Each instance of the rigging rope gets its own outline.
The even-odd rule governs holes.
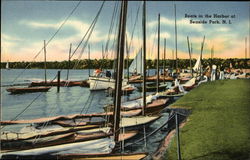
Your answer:
[[[48,46],[48,45],[54,38],[64,25],[71,16],[75,11],[77,9],[81,2],[81,0],[80,0],[77,4],[69,14],[63,22],[52,36],[47,42],[40,50],[35,56],[32,61],[34,61],[38,56],[43,51],[44,47]],[[33,62],[29,62],[29,63],[21,73],[17,75],[17,77],[11,82],[13,83],[22,75],[31,64]]]
[[[39,51],[39,55],[40,53],[43,49],[45,47],[49,44],[49,43],[59,31],[66,22],[68,19],[73,13],[79,5],[81,1],[79,1],[77,5],[71,13],[65,20],[63,24],[61,25],[57,31],[47,43],[43,48]],[[12,119],[9,121],[13,121],[15,120],[27,110],[35,101],[36,100],[44,93],[42,91],[38,96],[33,99],[31,103],[27,106],[16,116]],[[103,1],[102,5],[97,15],[99,15],[101,10],[103,6],[105,1]],[[52,78],[51,83],[54,79],[55,81],[55,78],[58,76],[55,76],[53,80]],[[4,125],[1,129],[5,127]],[[94,19],[93,23],[95,21]],[[63,69],[59,70],[62,71],[62,70]],[[15,81],[17,79],[16,77]],[[26,67],[25,70],[27,69]]]
[[[172,115],[171,115],[167,121],[158,128],[156,129],[152,132],[144,137],[143,137],[140,139],[132,143],[125,145],[124,148],[125,148],[132,145],[142,141],[144,141],[145,138],[147,138],[152,135],[159,131],[159,130],[169,123],[169,121],[173,118],[174,118],[176,113]],[[120,148],[116,148],[115,150],[122,149]]]
[[[116,18],[114,17],[117,17],[117,12],[118,8],[117,10],[118,6],[118,2],[116,2],[115,5],[112,16],[111,20],[111,24],[109,29],[108,36],[105,48],[105,53],[106,55],[105,56],[107,59],[108,55],[108,50],[109,44],[111,37],[112,32],[114,27],[114,23]]]

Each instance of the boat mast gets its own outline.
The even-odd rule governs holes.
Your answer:
[[[45,84],[47,84],[47,80],[46,69],[46,41],[44,39],[44,63],[45,77]]]
[[[213,58],[214,46],[212,46],[211,49],[211,58],[210,65],[210,69],[212,69]]]
[[[164,57],[163,70],[163,81],[165,85],[165,67],[166,63],[165,65],[166,61],[166,38],[164,38]]]
[[[160,14],[158,14],[158,45],[157,60],[157,89],[156,91],[158,94],[159,90],[159,63],[160,49]]]
[[[245,59],[247,59],[247,37],[245,37]]]
[[[123,67],[124,51],[125,47],[124,47],[126,27],[127,6],[127,1],[125,0],[123,0],[121,4],[121,8],[120,17],[118,37],[117,52],[118,67],[117,70],[118,71],[116,81],[116,90],[114,115],[114,138],[115,142],[118,142],[119,138],[119,133],[120,115],[121,101],[121,97],[122,89],[121,91],[122,85]]]
[[[126,65],[127,69],[127,74],[128,84],[129,82],[129,51],[127,37],[127,33],[126,35],[126,46],[127,60],[127,65],[126,63],[127,67]]]
[[[144,0],[143,5],[143,15],[142,19],[143,33],[143,107],[142,114],[145,115],[146,101],[146,1]]]
[[[88,45],[88,72],[90,78],[90,45]]]
[[[193,77],[192,63],[191,58],[191,52],[190,48],[189,37],[187,36],[188,49],[189,53],[190,64],[190,68],[192,76]]]
[[[202,76],[202,56],[204,44],[205,40],[205,36],[204,35],[203,40],[201,47],[201,51],[200,64],[200,76]]]
[[[72,43],[70,43],[69,55],[68,64],[67,76],[66,80],[68,80],[69,75],[70,63],[70,59],[71,53]]]
[[[178,67],[178,63],[177,50],[177,30],[176,17],[176,4],[174,4],[174,8],[175,22],[175,47],[176,61],[176,74],[177,72]]]

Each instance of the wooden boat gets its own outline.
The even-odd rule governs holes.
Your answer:
[[[68,153],[72,153],[70,151],[73,149],[77,148],[82,150],[82,153],[87,154],[91,154],[108,153],[112,152],[113,149],[115,144],[113,140],[114,139],[112,139],[108,137],[104,137],[106,138],[102,138],[86,141],[80,142],[76,142],[70,143],[44,147],[28,149],[24,150],[12,150],[14,151],[7,150],[6,149],[4,153],[2,152],[1,151],[0,156],[6,155],[14,155],[12,154],[19,155],[39,155],[50,154],[63,151]]]
[[[39,92],[46,92],[52,87],[27,87],[25,88],[7,88],[6,90],[9,92],[11,92],[11,94],[20,94],[24,93]]]
[[[157,99],[151,101],[153,102],[147,104],[145,108],[145,114],[148,115],[155,115],[159,113],[160,111],[166,107],[167,103],[170,100],[167,98],[161,98]],[[126,102],[122,104],[121,109],[123,111],[130,111],[140,109],[144,108],[143,107],[141,103],[141,99],[136,99],[138,100],[133,100],[135,101],[134,104],[128,104],[131,102],[133,103],[133,101],[132,101]],[[109,111],[113,111],[113,105],[108,105],[104,107],[104,110]]]
[[[175,79],[173,77],[160,75],[159,78],[159,80],[160,82],[167,81],[171,82]],[[146,79],[147,82],[153,82],[157,81],[157,76],[155,75],[153,76],[148,76]]]
[[[157,89],[157,87],[155,83],[151,83],[153,84],[147,84],[146,87],[146,91],[149,92],[155,92]],[[159,87],[159,91],[163,91],[166,90],[167,84],[160,84]],[[142,92],[142,86],[138,86],[140,87],[137,87],[140,92]]]
[[[122,90],[122,95],[127,95],[132,93],[135,89],[134,87],[128,87],[123,89]],[[107,91],[108,95],[110,96],[114,96],[115,91],[116,90],[112,88],[108,88]]]
[[[176,86],[172,88],[167,90],[167,91],[160,92],[158,93],[160,97],[165,97],[169,98],[174,97],[180,97],[186,94],[184,93],[186,92],[182,92],[180,91],[178,86]]]
[[[98,126],[100,125],[93,125],[94,123],[90,123],[92,122],[96,122],[96,118],[102,118],[101,121],[103,118],[110,117],[111,120],[113,117],[113,112],[105,112],[107,113],[102,113],[84,114],[77,114],[67,115],[63,115],[52,117],[39,118],[35,119],[25,120],[18,120],[12,121],[8,120],[4,121],[0,121],[2,126],[6,125],[25,124],[39,124],[43,123],[60,124],[63,120],[64,124],[68,123],[69,125],[67,126],[75,126],[72,124],[78,123],[77,120],[78,119],[79,119],[83,122],[87,122],[86,126],[92,126],[89,124],[92,124],[93,126]],[[121,112],[121,116],[126,117],[136,116],[140,114],[141,113],[141,109],[136,109],[138,110],[128,111],[123,111]],[[94,120],[92,121],[92,117]],[[100,120],[99,121],[100,123]]]
[[[48,82],[42,81],[38,81],[40,82],[31,82],[30,86],[29,84],[30,87],[39,86],[57,86],[58,84],[58,82],[56,81],[46,81]],[[82,85],[84,82],[82,81],[60,81],[60,85],[61,87],[68,86],[66,87],[78,86]]]
[[[122,153],[119,153],[115,154],[100,154],[96,155],[92,154],[93,155],[76,154],[72,154],[62,155],[58,157],[59,159],[68,160],[74,160],[72,159],[79,160],[116,160],[120,159],[127,160],[140,160],[144,158],[149,154],[145,153],[126,153],[120,154]]]
[[[105,154],[107,153],[102,154],[98,153],[100,154],[71,154],[53,155],[19,155],[15,154],[7,155],[3,155],[1,159],[4,160],[11,160],[15,159],[24,160],[32,160],[30,159],[39,160],[119,160],[123,159],[124,160],[140,160],[144,158],[149,154],[147,153],[117,153]]]
[[[1,141],[1,151],[4,152],[12,151],[25,150],[36,148],[40,148],[52,146],[65,144],[79,142],[89,141],[103,138],[108,137],[110,137],[112,134],[109,129],[105,130],[95,129],[93,130],[87,130],[68,133],[64,134],[48,136],[44,137],[35,136],[34,138],[30,139],[25,139],[6,140],[6,139]],[[123,141],[131,138],[136,135],[139,132],[135,130],[131,131],[125,131],[125,133],[120,133],[119,136],[119,141]]]
[[[88,81],[89,80],[83,80],[80,85],[82,87],[90,87],[90,85]]]

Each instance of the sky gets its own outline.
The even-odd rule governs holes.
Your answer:
[[[44,45],[44,39],[47,44],[46,49],[47,61],[62,61],[68,59],[70,43],[72,43],[72,51],[76,51],[72,57],[72,59],[84,59],[88,58],[88,44],[90,47],[90,57],[99,59],[103,56],[102,52],[108,45],[108,50],[104,53],[109,58],[113,58],[116,50],[115,45],[117,36],[118,20],[120,1],[107,1],[105,2],[88,41],[85,38],[80,46],[77,50],[76,49],[82,38],[86,33],[101,6],[104,1],[47,1],[35,0],[31,1],[19,0],[13,0],[11,1],[3,0],[1,7],[1,61],[43,61],[44,57],[43,47]],[[208,58],[211,54],[211,48],[214,47],[214,57],[219,58],[245,58],[245,49],[247,46],[247,57],[249,58],[249,33],[250,2],[216,1],[209,2],[201,1],[176,1],[147,1],[146,6],[146,22],[147,58],[154,59],[157,54],[157,38],[158,16],[160,13],[160,53],[162,59],[164,51],[164,39],[166,39],[166,58],[173,59],[173,52],[175,52],[175,26],[174,5],[176,5],[177,38],[178,58],[189,58],[187,40],[188,35],[193,51],[192,58],[197,58],[201,51],[201,43],[205,35],[205,41],[203,53],[203,57]],[[127,43],[129,47],[129,57],[133,58],[142,46],[142,1],[129,1],[127,11],[127,23],[126,27]],[[109,34],[113,13],[116,8],[118,10],[113,18],[114,22],[113,28]],[[228,18],[214,17],[214,14],[228,16]],[[206,24],[196,24],[200,21],[206,21]],[[221,24],[224,19],[227,24]],[[190,23],[191,20],[198,22],[196,23]],[[247,37],[247,43],[244,42]],[[212,17],[204,17],[207,15]],[[211,24],[212,20],[215,24]],[[217,24],[217,19],[220,24]],[[70,14],[75,9],[74,12]]]

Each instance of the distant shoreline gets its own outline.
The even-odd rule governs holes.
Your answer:
[[[68,63],[68,61],[50,61],[46,62],[47,69],[69,69],[67,68],[74,69],[86,69],[90,68],[91,69],[102,68],[109,69],[114,68],[115,63],[113,59],[95,59],[87,60],[89,59],[84,59],[79,61],[77,60],[73,60]],[[224,68],[229,67],[230,67],[230,63],[232,68],[241,69],[250,69],[250,59],[240,58],[242,59],[234,58],[225,59],[217,58],[209,59],[211,58],[207,59],[203,59],[202,62],[203,66],[205,67],[209,65],[214,64],[218,66],[223,66]],[[25,69],[23,68],[32,69],[43,69],[44,67],[44,62],[28,62],[22,61],[24,62],[9,62],[9,68],[18,69]],[[190,66],[190,60],[188,59],[178,59],[178,64],[179,68],[189,68]],[[165,63],[165,67],[168,68],[175,68],[175,60],[170,59],[166,59]],[[156,68],[156,60],[147,60],[147,68],[151,69]],[[129,59],[129,61],[125,60],[125,68],[131,64],[133,60],[134,59]],[[1,62],[1,69],[5,69],[7,62]],[[192,65],[193,67],[197,59],[192,59]],[[160,66],[163,66],[164,62],[164,60],[160,60]]]

